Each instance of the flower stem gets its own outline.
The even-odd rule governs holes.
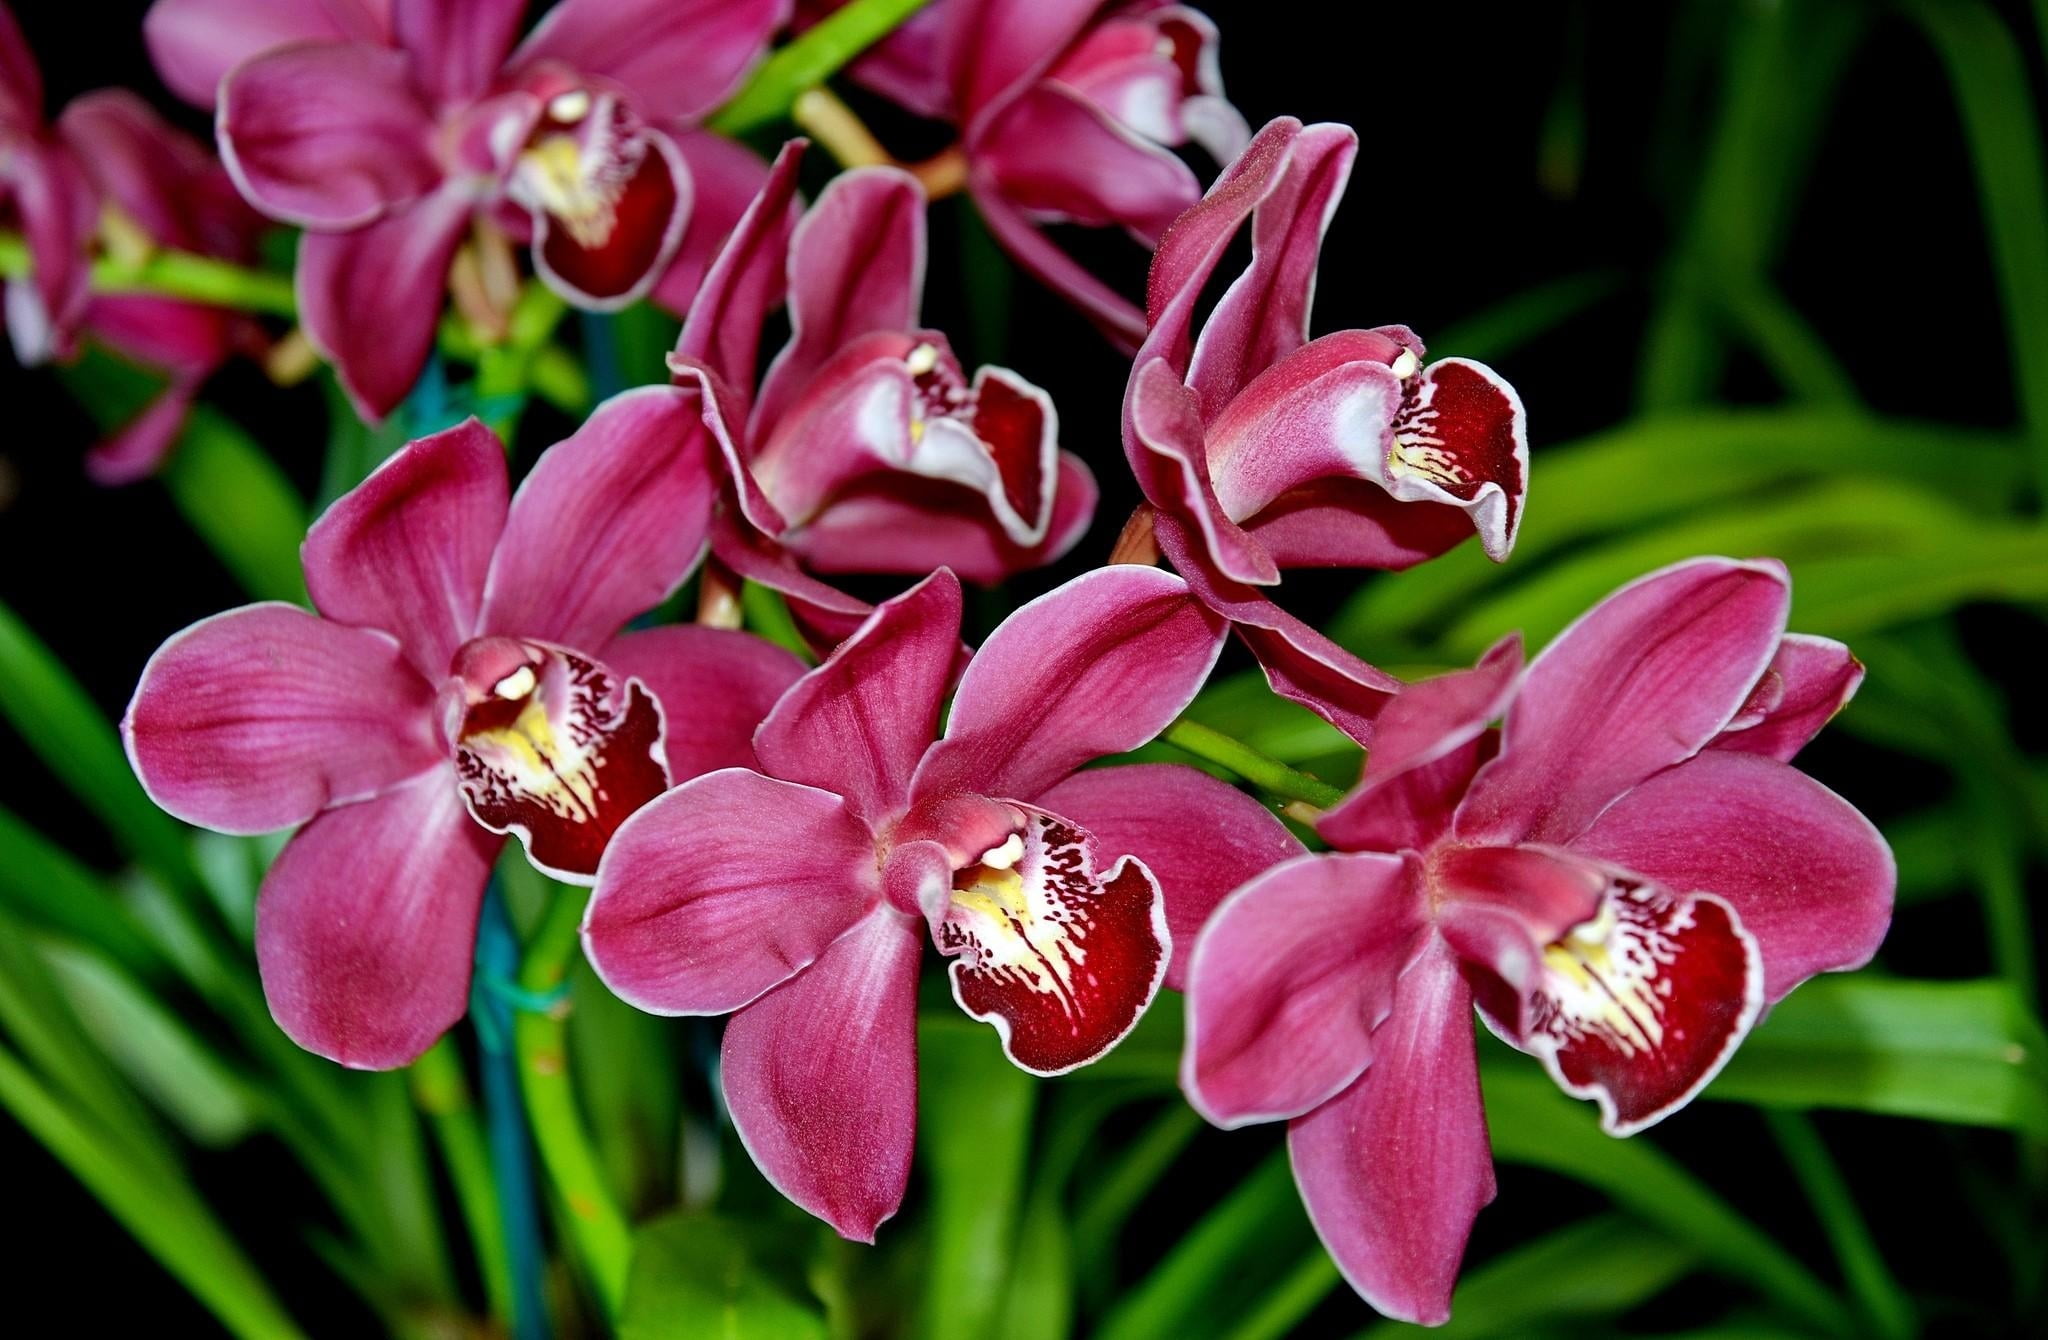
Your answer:
[[[103,257],[92,262],[91,287],[101,293],[140,293],[181,299],[233,309],[287,317],[297,313],[292,278],[177,250],[159,249],[135,261]],[[0,234],[0,277],[18,279],[30,275],[33,261],[21,237]]]
[[[819,85],[849,61],[904,22],[930,0],[853,0],[783,47],[762,64],[736,96],[709,121],[712,129],[728,135],[739,135],[787,115],[800,94]]]
[[[825,148],[842,167],[850,168],[892,164],[894,159],[853,110],[827,88],[820,86],[804,91],[791,106],[791,117],[797,125]]]
[[[532,1132],[542,1161],[567,1213],[572,1235],[607,1316],[616,1319],[623,1298],[632,1240],[627,1220],[603,1174],[577,1106],[569,1074],[565,1044],[567,1002],[545,1011],[521,1011],[514,1024],[514,1039]],[[528,943],[517,983],[523,992],[540,997],[559,989],[577,952],[585,895],[565,887],[556,890],[541,923]]]
[[[1184,717],[1171,724],[1159,738],[1197,757],[1226,769],[1272,795],[1326,809],[1340,802],[1344,793],[1339,789],[1290,767],[1210,727]]]
[[[492,1315],[506,1319],[513,1314],[513,1282],[504,1233],[500,1200],[493,1179],[491,1161],[461,1060],[453,1042],[446,1036],[411,1066],[410,1077],[415,1103],[428,1118],[441,1151],[475,1250]]]

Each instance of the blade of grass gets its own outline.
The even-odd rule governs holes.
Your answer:
[[[1009,1062],[985,1030],[938,1029],[924,1032],[919,1040],[919,1163],[930,1187],[932,1236],[925,1267],[919,1330],[935,1340],[987,1333],[1004,1290],[1023,1196],[1036,1093],[1034,1080]]]
[[[1884,1340],[1904,1340],[1918,1332],[1912,1304],[1893,1276],[1840,1171],[1810,1122],[1795,1113],[1769,1112],[1765,1118],[1828,1235],[1845,1278],[1871,1332]]]
[[[721,133],[736,136],[785,117],[798,95],[820,84],[849,61],[903,23],[929,0],[852,0],[764,60],[741,90],[709,120],[710,127]]]
[[[253,599],[307,603],[298,549],[310,522],[306,505],[277,466],[239,426],[211,406],[195,405],[160,477],[185,518]]]

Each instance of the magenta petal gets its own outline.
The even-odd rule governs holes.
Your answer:
[[[956,577],[943,568],[906,593],[882,604],[829,658],[790,688],[757,733],[754,745],[766,771],[780,777],[844,794],[856,813],[876,826],[900,811],[910,795],[912,775],[937,732],[940,709],[955,673],[959,644],[962,594]]]
[[[1160,511],[1201,538],[1208,563],[1231,582],[1252,585],[1272,585],[1281,579],[1272,557],[1230,519],[1217,495],[1209,474],[1209,449],[1195,397],[1176,377],[1165,360],[1156,358],[1138,367],[1127,390],[1124,414],[1125,451],[1146,497]]]
[[[684,624],[626,633],[603,648],[601,658],[619,676],[640,679],[661,703],[665,720],[664,740],[670,774],[677,783],[723,768],[756,766],[751,737],[778,699],[804,672],[804,664],[791,653],[750,634]]]
[[[1352,479],[1326,479],[1277,499],[1244,525],[1245,532],[1268,553],[1278,568],[1350,567],[1400,571],[1440,555],[1473,536],[1472,523],[1461,509],[1443,504],[1396,501],[1377,484]]]
[[[1474,668],[1419,681],[1402,689],[1377,716],[1367,769],[1358,789],[1316,823],[1318,832],[1333,845],[1346,850],[1424,850],[1446,830],[1463,789],[1438,786],[1438,781],[1467,781],[1476,763],[1454,761],[1445,770],[1434,767],[1442,760],[1469,759],[1469,747],[1506,708],[1522,667],[1520,636],[1511,635],[1489,650]]]
[[[768,166],[752,149],[717,134],[671,126],[664,128],[684,163],[694,189],[690,213],[680,246],[653,289],[651,299],[678,316],[687,316],[712,261],[767,180]]]
[[[717,559],[739,577],[764,585],[787,597],[793,615],[813,647],[822,654],[854,634],[874,608],[805,572],[788,549],[738,518],[729,500],[714,511],[712,527],[712,550]]]
[[[1133,855],[1149,869],[1164,894],[1166,919],[1174,949],[1164,983],[1173,989],[1184,989],[1196,936],[1216,906],[1237,887],[1274,866],[1303,853],[1302,845],[1267,807],[1249,795],[1194,768],[1171,764],[1147,764],[1082,770],[1042,793],[1039,804],[1090,833],[1102,862]]]
[[[1155,242],[1173,220],[1200,198],[1201,189],[1192,171],[1171,151],[1132,132],[1077,90],[1047,80],[1011,99],[975,136],[976,167],[1005,199],[1037,218],[1095,226],[1123,226],[1147,242]]]
[[[133,482],[154,472],[171,451],[191,409],[197,389],[190,381],[178,380],[171,383],[136,416],[93,447],[86,457],[86,472],[97,484],[116,485]]]
[[[1788,763],[1853,696],[1864,678],[1864,667],[1843,643],[1810,635],[1786,634],[1766,674],[1730,727],[1710,743],[1711,748],[1762,754]]]
[[[355,228],[375,220],[393,207],[426,194],[442,180],[443,170],[430,149],[434,119],[414,88],[411,59],[401,52],[358,43],[326,43],[287,47],[267,53],[236,69],[220,88],[219,135],[223,161],[249,201],[267,214],[295,225],[329,229]]]
[[[98,200],[76,154],[56,141],[8,134],[0,175],[0,199],[7,197],[28,245],[33,273],[28,281],[7,284],[7,326],[17,360],[26,365],[72,354],[78,326],[91,302],[89,251],[98,216]]]
[[[34,126],[42,120],[43,85],[40,70],[35,58],[10,11],[0,5],[0,123],[16,127]]]
[[[58,120],[57,129],[108,202],[118,207],[157,244],[233,259],[251,259],[256,233],[266,224],[239,196],[210,148],[169,125],[146,101],[127,89],[101,89],[71,100]],[[220,309],[162,302],[151,305],[202,313],[216,325],[225,324],[229,315]]]
[[[1457,815],[1456,832],[1465,842],[1569,842],[1618,796],[1653,773],[1689,757],[1717,735],[1741,707],[1770,662],[1782,634],[1789,596],[1789,581],[1777,562],[1718,559],[1692,559],[1637,580],[1610,595],[1557,637],[1531,665],[1507,717],[1501,753],[1478,776]]]
[[[122,723],[123,740],[138,777],[155,803],[181,819],[226,833],[262,833],[303,822],[330,806],[364,799],[438,764],[446,755],[435,728],[433,689],[404,663],[398,645],[383,633],[341,626],[280,602],[236,609],[199,622],[167,641],[148,662]]]
[[[1391,1015],[1375,1034],[1373,1064],[1350,1090],[1290,1125],[1289,1149],[1308,1215],[1346,1278],[1368,1303],[1390,1317],[1434,1326],[1447,1320],[1459,1265],[1475,1216],[1494,1197],[1495,1184],[1472,1039],[1470,996],[1451,952],[1439,942],[1430,944],[1400,978]]]
[[[756,426],[772,425],[787,412],[819,369],[855,339],[873,332],[908,332],[917,325],[925,265],[925,194],[915,178],[894,168],[870,167],[844,172],[830,183],[799,222],[791,239],[788,263],[791,336],[764,379],[754,416]]]
[[[1087,573],[1017,609],[991,634],[962,675],[944,735],[917,770],[914,788],[921,797],[956,789],[1031,800],[1091,759],[1123,752],[1147,742],[1172,722],[1200,688],[1221,649],[1226,625],[1191,597],[1183,580],[1157,569],[1120,564]]]
[[[1571,848],[1616,863],[1678,891],[1707,891],[1727,900],[1762,950],[1765,1000],[1773,1003],[1813,973],[1857,968],[1871,959],[1889,924],[1896,874],[1890,849],[1869,821],[1829,789],[1774,759],[1714,749],[1644,782],[1611,806]]]
[[[970,123],[995,100],[1047,69],[1101,6],[1097,0],[948,0],[950,26],[943,40],[943,51],[959,115]]]
[[[1199,396],[1206,416],[1215,414],[1262,371],[1306,342],[1320,249],[1328,224],[1343,194],[1357,148],[1357,133],[1346,125],[1318,124],[1300,128],[1292,139],[1284,171],[1258,203],[1253,221],[1253,261],[1221,298],[1204,327],[1189,370],[1189,382]]]
[[[1375,1053],[1374,1034],[1393,1006],[1397,981],[1415,955],[1428,917],[1419,867],[1412,859],[1376,854],[1305,855],[1267,871],[1224,900],[1195,943],[1187,976],[1188,1016],[1181,1082],[1192,1103],[1210,1121],[1226,1126],[1297,1117],[1333,1099],[1357,1079]]]
[[[1025,270],[1073,304],[1120,350],[1135,351],[1146,334],[1144,311],[1076,262],[1040,231],[1022,213],[997,194],[990,182],[976,178],[969,183],[976,207],[995,238]]]
[[[420,83],[428,94],[443,103],[475,97],[491,83],[516,39],[527,2],[520,0],[391,0],[392,23],[398,44],[411,54]]]
[[[854,1241],[872,1242],[877,1226],[896,1212],[907,1184],[916,1124],[916,986],[921,945],[916,922],[892,910],[880,908],[832,944],[818,960],[782,986],[735,1014],[726,1028],[721,1055],[724,1093],[737,1133],[764,1176],[788,1198]]]
[[[464,809],[451,769],[437,769],[375,799],[326,811],[288,842],[264,881],[256,913],[256,951],[266,997],[279,1026],[301,1046],[354,1069],[389,1069],[415,1059],[466,1012],[477,912],[500,839],[475,826]]]
[[[299,42],[389,41],[388,5],[376,5],[373,0],[154,0],[143,21],[143,33],[156,69],[173,92],[188,102],[211,110],[219,82],[235,67],[263,52]]]
[[[613,80],[630,90],[642,114],[650,119],[698,118],[732,94],[748,71],[764,55],[773,34],[788,21],[791,0],[564,0],[550,9],[513,57],[517,66],[551,59],[582,73]]]
[[[371,422],[381,421],[410,392],[432,348],[443,301],[448,269],[470,220],[473,204],[467,188],[451,186],[362,228],[342,233],[309,232],[301,238],[295,284],[303,326],[312,343],[332,364],[358,412]]]
[[[732,403],[724,406],[724,421],[736,432],[748,421],[747,398],[753,386],[757,353],[766,316],[784,297],[786,282],[784,263],[789,239],[796,221],[797,177],[805,141],[786,142],[770,169],[768,179],[740,219],[709,268],[679,336],[670,367],[679,373],[686,370],[675,365],[700,365]],[[742,472],[745,463],[735,455],[731,468]]]
[[[336,501],[309,530],[302,552],[309,592],[320,611],[339,622],[381,629],[398,638],[411,665],[432,684],[447,676],[452,655],[475,631],[492,552],[505,525],[507,483],[503,450],[494,434],[472,418],[454,428],[407,444],[358,487]]]
[[[693,396],[675,387],[654,386],[624,392],[600,405],[573,435],[547,450],[517,491],[491,563],[479,626],[482,630],[585,647],[601,647],[632,617],[664,600],[684,581],[705,550],[715,487]]]
[[[685,782],[635,814],[616,834],[604,857],[582,934],[591,962],[608,987],[637,1008],[663,1014],[722,1014],[739,1008],[793,977],[878,904],[881,894],[873,836],[837,795],[730,768]]]
[[[538,275],[568,302],[585,310],[614,311],[636,302],[657,284],[680,245],[694,209],[694,183],[682,153],[668,136],[655,129],[642,132],[638,160],[622,159],[615,164],[625,180],[617,186],[601,221],[585,216],[572,223],[539,208],[533,210],[532,256]]]
[[[1234,582],[1209,569],[1207,555],[1195,549],[1183,530],[1163,514],[1156,519],[1156,533],[1163,553],[1188,580],[1189,587],[1203,603],[1227,620],[1258,659],[1274,692],[1316,712],[1361,743],[1369,743],[1375,718],[1401,686],[1400,681],[1356,657],[1301,620],[1279,608],[1258,588]]]

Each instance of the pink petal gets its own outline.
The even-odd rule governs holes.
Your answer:
[[[582,934],[593,966],[611,989],[637,1008],[663,1014],[710,1014],[737,1010],[802,971],[875,907],[881,895],[874,837],[836,795],[734,768],[686,781],[633,817],[617,836],[603,863]]]
[[[233,68],[266,51],[295,43],[357,41],[388,44],[390,38],[389,5],[367,0],[154,0],[143,20],[143,33],[156,69],[173,92],[188,102],[210,110],[215,105],[217,85]]]
[[[1163,891],[1167,924],[1175,949],[1164,981],[1168,987],[1184,991],[1196,936],[1216,906],[1237,887],[1278,864],[1303,853],[1302,845],[1267,807],[1249,795],[1197,769],[1173,764],[1147,764],[1082,770],[1044,792],[1039,799],[1044,808],[1090,833],[1102,861],[1134,855],[1151,873]]]
[[[943,51],[960,117],[969,124],[998,99],[1046,70],[1082,29],[1100,6],[1097,0],[946,0],[951,24],[944,37]]]
[[[857,337],[875,332],[907,332],[916,327],[925,269],[925,195],[915,178],[895,168],[869,167],[846,172],[834,178],[803,217],[791,237],[788,263],[791,336],[765,377],[753,419],[756,425],[771,425],[784,416],[822,366]]]
[[[679,248],[693,213],[694,187],[687,164],[676,145],[660,131],[641,130],[629,140],[639,155],[637,162],[617,161],[617,172],[627,175],[601,211],[586,211],[571,219],[559,218],[542,208],[533,209],[532,255],[537,273],[568,302],[587,310],[611,311],[623,308],[648,293],[661,278]],[[603,166],[586,169],[602,175]]]
[[[1145,315],[1135,304],[1089,272],[1038,229],[1023,213],[999,195],[991,183],[977,175],[971,176],[969,188],[979,213],[1000,245],[1034,278],[1056,291],[1101,330],[1114,346],[1125,351],[1137,350],[1146,333]]]
[[[1518,529],[1529,476],[1525,412],[1515,389],[1484,365],[1464,359],[1444,359],[1403,380],[1404,400],[1392,423],[1383,483],[1398,500],[1456,506],[1469,513],[1487,555],[1497,562],[1507,558]]]
[[[464,645],[452,666],[460,696],[451,695],[456,769],[471,816],[489,831],[518,836],[532,865],[555,878],[577,884],[591,883],[609,839],[630,815],[669,787],[661,709],[643,684],[625,679],[570,648],[488,636]]]
[[[941,50],[956,5],[932,4],[919,9],[846,68],[851,80],[924,119],[952,120],[952,98]],[[797,25],[800,31],[829,13],[843,7],[843,0],[799,0]]]
[[[1782,635],[1789,595],[1789,581],[1777,562],[1698,558],[1661,570],[1619,589],[1565,630],[1533,663],[1507,716],[1501,753],[1479,774],[1458,813],[1455,831],[1465,842],[1565,842],[1586,828],[1609,803],[1645,778],[1692,755],[1723,729],[1764,673]]]
[[[1398,502],[1376,484],[1354,479],[1325,479],[1277,498],[1244,526],[1245,533],[1283,570],[1305,567],[1352,567],[1399,571],[1441,555],[1473,535],[1471,522],[1460,508],[1424,502]]]
[[[990,635],[961,678],[943,738],[918,768],[914,788],[920,796],[960,790],[1031,800],[1090,760],[1136,748],[1165,729],[1200,689],[1221,648],[1226,626],[1191,596],[1183,580],[1156,569],[1121,565],[1084,574],[1016,610]]]
[[[1300,1116],[1335,1098],[1357,1080],[1376,1052],[1373,1035],[1393,1006],[1397,981],[1421,947],[1428,912],[1416,861],[1386,855],[1339,853],[1298,857],[1262,873],[1222,902],[1192,947],[1188,972],[1188,1044],[1183,1057],[1182,1084],[1192,1103],[1209,1121],[1228,1127]]]
[[[1864,678],[1864,666],[1844,644],[1831,639],[1799,634],[1786,634],[1770,666],[1742,710],[1723,733],[1710,742],[1710,748],[1761,754],[1788,763],[1854,695]]]
[[[1208,607],[1226,619],[1258,659],[1273,691],[1310,709],[1362,743],[1370,742],[1375,717],[1401,688],[1400,681],[1356,657],[1301,620],[1279,608],[1258,588],[1236,583],[1209,568],[1207,555],[1195,549],[1183,529],[1162,513],[1155,522],[1160,549],[1186,579],[1192,592]]]
[[[356,410],[368,421],[378,422],[408,395],[432,348],[442,307],[447,271],[470,220],[473,204],[466,187],[450,186],[365,227],[342,233],[309,232],[301,238],[296,275],[298,305],[305,331],[317,350],[332,363]]]
[[[1172,151],[1131,131],[1078,91],[1051,81],[1024,90],[976,132],[973,151],[978,170],[1005,199],[1035,218],[1096,226],[1120,226],[1153,243],[1179,214],[1201,198],[1201,189],[1191,170]]]
[[[433,117],[412,83],[412,62],[405,53],[360,43],[319,43],[272,50],[235,69],[220,88],[219,137],[224,163],[249,201],[263,212],[288,223],[320,229],[350,229],[372,222],[396,207],[430,192],[442,181],[444,171],[432,152]]]
[[[954,677],[959,646],[961,595],[957,579],[943,568],[906,593],[882,604],[832,655],[787,692],[756,734],[755,747],[765,770],[775,776],[844,794],[855,813],[877,826],[901,810],[910,795],[912,775],[937,733],[941,705]]]
[[[483,630],[585,647],[603,646],[632,617],[660,603],[683,582],[704,552],[715,487],[693,397],[672,386],[651,386],[621,393],[599,406],[574,434],[546,451],[518,490],[491,563],[479,625]]]
[[[301,1046],[351,1068],[390,1069],[415,1059],[466,1013],[477,913],[499,840],[476,826],[464,811],[451,770],[437,769],[375,799],[333,809],[319,816],[288,843],[265,878],[256,913],[256,953],[270,1010],[282,1029]]]
[[[653,289],[652,300],[678,316],[687,316],[714,258],[766,182],[769,167],[754,151],[735,141],[705,131],[670,127],[666,131],[684,162],[694,188],[694,198],[680,247]]]
[[[661,703],[665,724],[664,738],[670,775],[678,782],[723,768],[756,766],[752,735],[777,700],[804,672],[804,663],[787,651],[750,634],[683,624],[627,633],[605,646],[601,658],[618,676],[640,679]]]
[[[729,97],[766,51],[772,35],[788,21],[791,0],[562,0],[545,15],[512,58],[515,67],[555,60],[581,73],[615,81],[630,90],[643,115],[652,120],[675,118],[697,119]]]
[[[1618,800],[1573,845],[1573,850],[1603,858],[1678,891],[1708,891],[1726,900],[1762,949],[1765,1003],[1774,1003],[1811,974],[1860,967],[1872,957],[1889,924],[1896,873],[1889,847],[1869,821],[1833,792],[1774,759],[1714,749],[1649,779]]]
[[[712,545],[714,556],[737,576],[766,586],[784,595],[799,626],[815,648],[826,652],[853,634],[872,612],[873,607],[804,572],[788,549],[737,518],[735,505],[728,501],[713,512]]]
[[[724,1093],[737,1133],[764,1176],[788,1198],[854,1241],[872,1242],[877,1226],[896,1212],[907,1184],[916,1123],[916,980],[921,947],[915,922],[892,910],[880,908],[835,942],[810,968],[736,1014],[727,1026],[721,1055]]]
[[[784,263],[797,219],[797,173],[807,141],[787,141],[770,167],[768,179],[751,202],[706,275],[701,293],[679,336],[676,354],[704,364],[734,387],[751,387],[761,328],[769,311],[782,301],[787,282]]]
[[[359,486],[335,502],[309,530],[302,552],[309,592],[319,611],[340,622],[378,628],[397,637],[414,669],[436,685],[448,674],[452,655],[476,630],[488,566],[505,522],[507,484],[503,450],[494,434],[473,418],[452,429],[407,444]]]
[[[1208,563],[1230,582],[1252,585],[1273,585],[1281,579],[1273,558],[1226,513],[1211,481],[1209,447],[1193,394],[1179,381],[1165,359],[1154,358],[1138,367],[1126,393],[1123,434],[1129,461],[1148,500],[1160,513],[1200,536]]]
[[[965,1013],[994,1025],[1008,1057],[1022,1069],[1045,1076],[1063,1074],[1098,1059],[1133,1029],[1162,982],[1170,945],[1161,891],[1148,870],[1129,856],[1111,862],[1088,834],[1043,811],[1012,807],[1017,823],[1002,844],[993,843],[954,872],[947,902],[931,909],[934,939],[942,953],[950,956],[954,997]]]
[[[0,5],[0,124],[7,124],[11,128],[36,126],[43,120],[43,85],[39,66],[11,12]]]
[[[435,726],[433,689],[406,665],[396,643],[383,633],[341,626],[280,602],[236,609],[201,621],[166,641],[146,665],[121,727],[128,756],[144,788],[159,806],[185,821],[231,833],[265,833],[303,822],[330,806],[366,799],[439,764],[447,756]]]
[[[102,485],[126,484],[147,477],[158,468],[174,446],[192,406],[197,386],[182,380],[171,383],[136,416],[89,450],[86,460],[87,475]]]
[[[126,89],[101,89],[71,100],[58,120],[58,132],[73,149],[95,186],[158,244],[232,258],[253,258],[253,242],[260,227],[268,225],[241,200],[210,149],[172,126],[136,94]],[[199,309],[220,318],[215,309]]]
[[[473,98],[489,85],[516,41],[526,4],[524,0],[393,0],[392,19],[397,43],[411,54],[422,90],[440,103]]]
[[[1403,688],[1377,715],[1366,771],[1357,790],[1317,822],[1317,831],[1334,846],[1347,850],[1425,850],[1443,834],[1476,764],[1469,749],[1490,722],[1505,711],[1523,667],[1519,635],[1511,635],[1490,649],[1473,669],[1422,680]],[[1442,770],[1434,765],[1452,759]]]
[[[805,563],[820,573],[899,573],[913,576],[950,566],[963,580],[991,587],[1019,573],[1049,565],[1065,555],[1084,536],[1093,517],[1098,491],[1092,472],[1071,452],[1058,453],[1057,482],[1045,538],[1036,544],[1018,545],[986,511],[986,499],[948,482],[909,479],[897,473],[879,473],[839,495],[788,542],[800,549]]]
[[[1246,270],[1232,283],[1205,324],[1187,376],[1208,418],[1214,416],[1261,372],[1306,342],[1321,244],[1342,195],[1357,151],[1357,133],[1346,125],[1318,124],[1299,128],[1291,140],[1284,170],[1257,202],[1252,228],[1253,258]],[[1195,295],[1184,292],[1176,301],[1176,312]]]
[[[1439,942],[1430,943],[1399,980],[1390,1017],[1375,1031],[1373,1064],[1347,1092],[1290,1125],[1289,1146],[1298,1184],[1311,1220],[1349,1283],[1374,1308],[1390,1317],[1434,1326],[1447,1320],[1458,1269],[1475,1216],[1494,1197],[1495,1185],[1471,1034],[1470,993],[1460,977],[1456,958]]]
[[[7,201],[28,245],[32,272],[29,281],[8,284],[8,328],[17,359],[26,366],[71,354],[77,329],[91,302],[88,252],[97,226],[98,203],[79,159],[63,144],[39,137],[7,135],[6,160],[0,163],[0,197],[11,196]]]

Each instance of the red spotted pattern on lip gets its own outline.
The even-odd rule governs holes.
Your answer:
[[[454,756],[463,796],[473,817],[487,829],[519,836],[535,866],[572,882],[589,882],[612,835],[628,817],[670,785],[663,750],[664,723],[660,707],[637,678],[620,685],[608,669],[570,650],[521,642],[526,658],[489,684],[471,685]]]
[[[1168,942],[1160,891],[1145,866],[1127,858],[1103,876],[1094,869],[1093,841],[1088,834],[1050,815],[1032,812],[1020,831],[1021,850],[1008,868],[975,865],[956,872],[954,898],[935,931],[941,953],[960,956],[952,971],[956,997],[967,1012],[996,1024],[1009,1055],[1019,1066],[1043,1074],[1061,1073],[1096,1059],[1133,1027],[1163,979]]]

